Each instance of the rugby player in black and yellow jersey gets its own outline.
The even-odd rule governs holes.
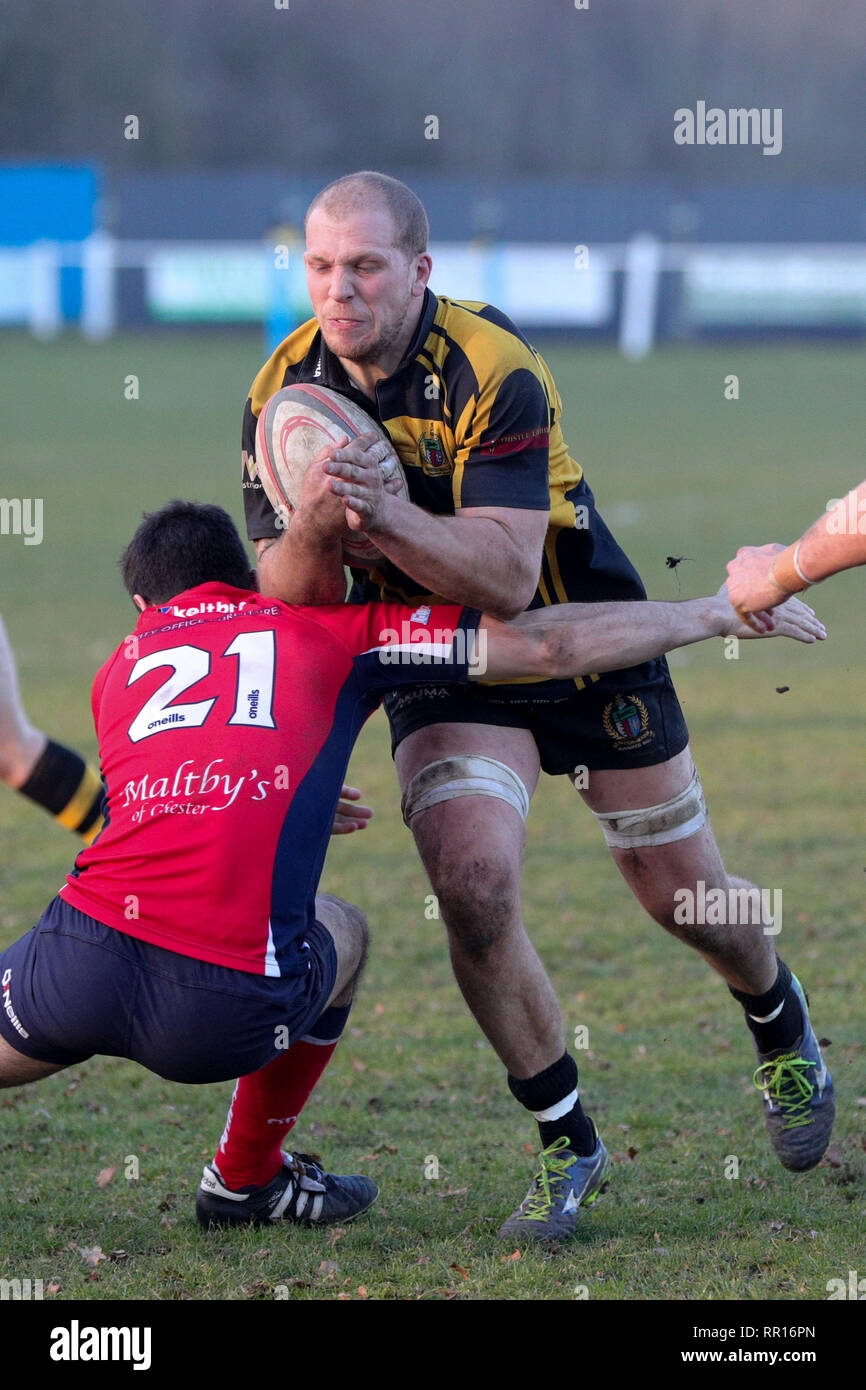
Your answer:
[[[564,442],[560,396],[543,360],[509,319],[490,304],[457,302],[428,290],[427,216],[411,189],[384,175],[366,172],[339,179],[316,196],[307,214],[306,278],[315,316],[282,343],[254,380],[243,422],[244,494],[249,538],[256,543],[261,590],[293,603],[335,602],[346,596],[339,535],[315,506],[316,489],[341,495],[350,527],[365,530],[388,559],[376,569],[355,571],[350,600],[460,601],[505,619],[541,605],[647,597],[640,578],[598,514],[590,488]],[[435,683],[386,698],[404,810],[445,920],[454,972],[468,1005],[505,1066],[511,1091],[539,1122],[543,1153],[530,1193],[502,1229],[502,1235],[544,1239],[567,1234],[601,1186],[606,1151],[579,1101],[576,1064],[568,1052],[557,998],[521,921],[519,892],[525,817],[540,771],[570,776],[604,832],[615,862],[646,912],[715,967],[744,1008],[760,1061],[756,1075],[772,1140],[782,1164],[799,1170],[817,1165],[829,1141],[834,1096],[808,1017],[801,986],[774,950],[774,927],[757,909],[759,891],[727,874],[710,828],[685,724],[664,659],[586,680],[500,684],[459,692]],[[377,466],[381,448],[369,435],[322,453],[307,493],[310,502],[282,532],[255,473],[255,423],[264,402],[279,388],[296,381],[314,382],[346,394],[385,427],[407,475],[410,501],[384,494]],[[714,923],[681,921],[682,889],[751,905],[751,912],[706,913]]]

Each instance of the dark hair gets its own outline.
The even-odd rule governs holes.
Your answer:
[[[409,259],[426,251],[429,232],[428,221],[423,205],[415,193],[401,181],[377,171],[364,170],[341,177],[325,187],[313,198],[305,217],[305,228],[312,212],[320,206],[337,218],[342,219],[354,212],[378,205],[390,214],[394,231],[394,243]]]
[[[150,605],[164,603],[176,595],[205,582],[221,582],[238,588],[249,589],[255,581],[244,545],[232,519],[227,512],[217,505],[174,500],[154,513],[146,514],[119,561],[125,586],[131,597],[138,592]]]

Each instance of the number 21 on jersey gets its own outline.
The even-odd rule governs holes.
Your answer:
[[[127,688],[149,672],[162,667],[171,667],[171,674],[147,700],[128,728],[128,737],[135,743],[168,729],[200,727],[208,718],[218,697],[188,702],[178,701],[178,697],[211,673],[211,652],[192,645],[181,645],[151,653],[135,662],[127,682]],[[235,658],[237,663],[234,710],[227,724],[269,728],[276,728],[273,716],[273,700],[276,647],[274,630],[237,634],[218,659]]]

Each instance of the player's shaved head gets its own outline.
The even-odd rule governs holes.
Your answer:
[[[305,229],[312,213],[320,210],[336,220],[344,220],[354,213],[382,209],[390,216],[394,232],[394,243],[409,259],[426,252],[429,233],[428,220],[423,205],[415,193],[401,181],[385,174],[367,170],[346,175],[332,182],[319,192],[309,206],[305,219]]]

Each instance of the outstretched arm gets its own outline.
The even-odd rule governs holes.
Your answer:
[[[815,521],[800,539],[786,548],[778,544],[741,548],[727,566],[730,597],[738,612],[745,615],[780,604],[789,594],[803,591],[812,584],[846,569],[866,563],[866,480]]]
[[[522,677],[563,678],[631,667],[678,647],[718,636],[736,636],[744,639],[784,636],[807,643],[825,638],[825,629],[808,606],[793,598],[778,607],[772,615],[761,615],[764,631],[758,633],[738,618],[723,586],[716,596],[676,603],[646,601],[559,605],[522,614],[511,623],[502,623],[485,615],[481,625],[487,656],[470,671],[470,679],[499,680]]]

